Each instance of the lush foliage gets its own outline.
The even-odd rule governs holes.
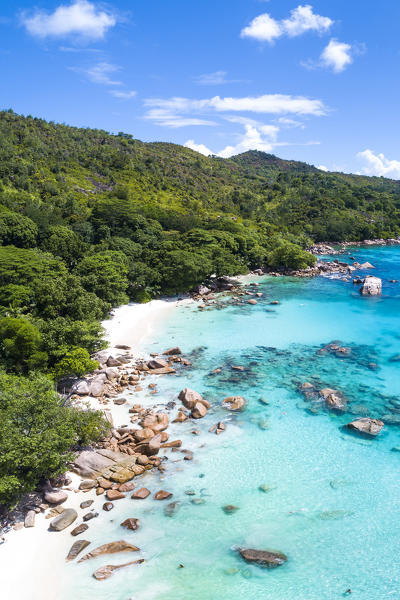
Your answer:
[[[51,381],[43,375],[35,375],[28,378],[0,374],[0,504],[9,505],[16,501],[23,493],[33,490],[42,479],[54,477],[65,471],[67,463],[72,457],[71,449],[81,443],[86,444],[99,438],[107,429],[107,425],[102,414],[94,411],[84,411],[62,405]]]

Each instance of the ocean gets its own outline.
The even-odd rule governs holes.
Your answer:
[[[102,512],[83,536],[97,545],[122,538],[140,547],[141,553],[117,555],[66,565],[57,587],[61,599],[135,600],[330,600],[348,597],[361,600],[399,599],[400,593],[400,251],[397,247],[350,248],[339,260],[369,262],[376,268],[368,272],[384,279],[382,297],[362,297],[353,282],[324,278],[305,279],[264,277],[247,279],[259,283],[257,291],[264,293],[256,305],[243,304],[199,310],[196,304],[184,304],[176,309],[141,350],[156,352],[178,345],[193,364],[174,375],[157,378],[158,395],[150,395],[148,388],[127,398],[145,405],[175,401],[177,405],[169,414],[176,415],[179,390],[189,387],[201,393],[213,405],[206,418],[170,426],[170,439],[182,439],[182,448],[193,451],[193,461],[184,460],[184,452],[167,450],[166,472],[135,479],[136,487],[147,486],[153,493],[161,488],[174,493],[170,501],[120,499],[111,513]],[[341,414],[330,411],[317,399],[305,398],[298,387],[305,382],[338,390],[346,397],[347,411]],[[279,550],[289,557],[285,565],[271,570],[245,563],[236,550],[240,547]],[[361,416],[383,417],[387,423],[376,439],[360,438],[342,426]],[[103,564],[121,564],[140,557],[147,559],[144,564],[123,569],[104,582],[95,581],[90,574]],[[223,397],[241,395],[248,401],[244,411],[234,415],[220,406]],[[119,525],[128,517],[140,518],[140,529],[131,533]],[[348,349],[344,354],[322,349],[331,342]],[[221,420],[227,429],[218,436],[208,430]],[[176,502],[172,516],[164,509],[171,502]],[[104,501],[103,496],[96,501],[99,509]]]

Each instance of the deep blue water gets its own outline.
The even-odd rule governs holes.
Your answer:
[[[360,262],[369,261],[375,266],[373,273],[383,278],[383,295],[379,298],[364,298],[350,281],[321,279],[256,278],[264,295],[256,306],[245,305],[200,311],[195,305],[179,307],[147,346],[149,352],[177,345],[192,358],[194,368],[182,370],[178,375],[158,378],[159,395],[135,394],[134,400],[152,404],[157,397],[161,406],[176,398],[180,389],[187,386],[202,392],[214,407],[204,420],[172,426],[170,439],[179,437],[194,454],[194,460],[184,462],[182,452],[168,452],[167,474],[156,476],[146,475],[141,483],[154,491],[162,487],[172,491],[180,509],[172,518],[164,515],[165,504],[149,499],[140,504],[124,499],[111,513],[103,514],[90,529],[91,539],[96,544],[124,538],[140,546],[147,564],[121,571],[105,582],[95,582],[89,575],[106,560],[67,565],[61,585],[67,598],[107,600],[149,599],[176,600],[328,600],[345,597],[349,587],[355,600],[400,599],[400,453],[392,450],[400,444],[400,426],[387,425],[375,440],[349,434],[341,427],[358,416],[389,417],[400,415],[400,362],[390,360],[400,352],[400,283],[389,283],[389,279],[400,279],[400,248],[367,248],[348,251]],[[327,411],[320,402],[307,401],[297,389],[305,381],[342,391],[348,402],[348,410],[343,416]],[[289,559],[283,567],[270,571],[244,563],[235,550],[239,546],[282,550]],[[221,399],[232,394],[244,395],[248,403],[245,412],[232,416],[220,407]],[[317,351],[334,340],[351,350],[346,358]],[[143,525],[139,531],[126,533],[118,524],[126,517],[139,517]],[[208,432],[209,427],[221,419],[227,424],[226,432],[218,436]],[[229,516],[221,508],[230,503],[239,509]],[[107,561],[115,565],[130,560],[124,555]],[[232,371],[232,365],[244,366],[244,372]],[[210,371],[221,366],[221,374],[210,376]],[[259,485],[269,486],[268,494],[260,490]],[[193,435],[193,429],[201,429],[201,435]]]

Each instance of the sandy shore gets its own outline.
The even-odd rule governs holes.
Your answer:
[[[65,566],[64,559],[75,539],[70,534],[71,526],[62,532],[49,532],[48,529],[51,519],[46,519],[44,514],[37,514],[34,528],[23,528],[16,531],[10,531],[6,536],[6,542],[0,545],[1,597],[8,600],[55,600],[62,597],[60,585],[65,575]],[[115,348],[115,344],[125,344],[132,348],[131,353],[136,357],[145,355],[142,345],[150,343],[158,328],[171,314],[177,306],[192,302],[191,299],[181,301],[173,300],[155,300],[143,305],[131,304],[114,309],[112,318],[104,322],[105,336],[109,343],[110,354],[122,352]],[[76,509],[79,515],[76,523],[80,522],[82,514],[91,510],[78,508],[81,502],[88,499],[95,499],[93,507],[99,502],[93,490],[85,493],[72,490],[63,506]],[[111,403],[109,407],[116,424],[126,421],[126,406],[117,406]],[[76,489],[81,479],[74,474],[70,474],[73,480],[71,487]],[[95,409],[99,406],[96,399],[90,398],[90,402]]]
[[[119,307],[112,312],[112,318],[103,322],[103,326],[105,330],[105,336],[109,343],[108,350],[120,353],[122,351],[115,348],[115,346],[123,344],[131,347],[130,353],[136,357],[142,355],[144,343],[151,343],[159,325],[166,320],[176,307],[186,304],[193,303],[192,299],[188,298],[183,300],[177,301],[176,299],[166,300],[153,300],[145,304],[135,304],[133,303]]]

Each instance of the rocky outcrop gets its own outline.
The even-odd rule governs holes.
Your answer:
[[[134,552],[139,551],[139,548],[123,540],[117,541],[108,543],[100,546],[96,548],[87,554],[82,557],[78,562],[80,563],[86,560],[92,559],[105,554],[113,554],[123,552]]]
[[[348,424],[346,427],[359,433],[374,437],[378,435],[384,426],[384,422],[381,420],[364,417],[356,420]]]
[[[281,552],[277,551],[268,550],[246,549],[240,548],[239,552],[244,559],[248,562],[257,564],[264,567],[270,568],[274,568],[278,567],[282,565],[288,560],[286,555]]]
[[[362,295],[377,296],[381,295],[382,291],[382,281],[379,277],[367,276],[364,281],[360,289],[360,292]]]
[[[66,509],[60,514],[53,519],[50,524],[50,529],[54,531],[61,531],[65,529],[71,525],[75,521],[78,516],[76,510],[69,508],[71,509]]]
[[[201,394],[189,388],[184,388],[179,394],[178,398],[183,404],[187,409],[191,410],[191,416],[195,419],[199,419],[205,417],[210,407],[210,403],[203,398]]]

